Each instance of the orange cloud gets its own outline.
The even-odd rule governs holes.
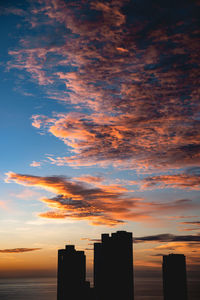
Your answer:
[[[50,191],[57,195],[53,198],[44,198],[40,199],[52,210],[38,215],[41,217],[57,219],[70,218],[80,220],[87,220],[95,225],[102,225],[115,226],[129,220],[139,222],[151,222],[161,216],[165,216],[178,212],[193,209],[195,206],[191,200],[185,199],[162,203],[148,202],[141,198],[133,197],[126,188],[119,185],[104,185],[101,183],[92,182],[88,183],[74,180],[74,179],[61,176],[51,176],[45,177],[19,174],[8,172],[6,182],[11,182],[13,181],[21,185],[37,187]]]
[[[161,267],[161,263],[158,261],[153,261],[145,260],[135,259],[134,261],[134,265],[136,268],[139,267],[146,267],[159,268]]]
[[[8,173],[7,182],[14,181],[19,184],[38,187],[48,190],[59,195],[51,199],[41,199],[51,208],[55,209],[57,211],[40,214],[40,216],[48,218],[62,218],[67,217],[75,219],[88,219],[94,224],[107,224],[111,226],[119,223],[123,223],[123,220],[118,219],[121,217],[126,218],[126,216],[136,205],[139,199],[138,198],[130,197],[125,193],[125,189],[120,189],[116,186],[107,186],[99,187],[87,186],[86,183],[73,181],[68,178],[52,176],[53,177],[44,177],[25,175],[18,174],[10,172]]]
[[[175,251],[179,253],[187,253],[187,261],[191,263],[190,264],[194,263],[196,264],[197,262],[195,258],[197,258],[199,257],[200,249],[200,243],[192,242],[189,243],[185,242],[175,243],[177,242],[172,242],[168,243],[164,244],[166,245],[161,245],[149,250],[160,251]]]

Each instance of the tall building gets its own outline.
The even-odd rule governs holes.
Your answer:
[[[164,255],[163,258],[163,266],[162,264],[163,272],[163,286],[164,300],[176,300],[180,299],[183,300],[187,300],[187,290],[186,269],[186,263],[185,256],[182,254],[170,254],[168,255]]]
[[[86,280],[86,260],[85,255],[83,251],[76,251],[73,245],[67,245],[65,249],[58,250],[58,263],[57,286],[57,300],[72,300],[89,299],[90,289],[89,283]]]
[[[101,243],[94,243],[94,286],[97,300],[109,300],[113,299],[118,300],[134,300],[133,271],[133,252],[132,233],[124,231],[117,231],[116,233],[112,233],[110,237],[109,234],[102,234]]]

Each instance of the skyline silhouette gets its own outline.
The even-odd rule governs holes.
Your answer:
[[[57,285],[57,300],[62,300],[71,299],[75,300],[86,299],[90,299],[91,290],[90,287],[90,283],[86,279],[86,259],[84,251],[76,251],[74,245],[66,245],[66,248],[58,250],[58,262]]]
[[[94,242],[94,258],[93,287],[90,286],[90,282],[86,281],[86,259],[84,251],[76,251],[74,245],[66,245],[66,248],[58,250],[58,262],[57,285],[57,300],[78,300],[82,299],[97,300],[134,300],[134,283],[133,260],[133,237],[131,232],[122,231],[118,231],[110,235],[105,233],[101,235],[101,242]],[[163,255],[162,271],[163,287],[163,300],[188,300],[187,289],[186,260],[184,254],[175,254],[171,253],[168,255]]]
[[[168,255],[164,255],[163,258],[162,270],[163,272],[163,288],[164,300],[178,300],[176,299],[186,300],[188,299],[187,292],[187,285],[186,266],[186,262],[185,255],[183,254],[170,254]]]
[[[105,299],[106,300],[113,299],[118,300],[122,299],[127,300],[134,300],[133,271],[133,242],[132,233],[124,231],[117,231],[116,233],[112,233],[111,236],[108,234],[101,234],[101,243],[94,243],[94,288],[97,296],[97,300]]]

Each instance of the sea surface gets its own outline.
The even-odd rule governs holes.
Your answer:
[[[56,278],[29,278],[23,279],[0,279],[0,300],[56,300]],[[162,283],[161,279],[135,279],[135,300],[163,300],[162,291]],[[194,280],[189,282],[188,281],[189,296],[189,300],[200,300],[200,286],[198,280]]]

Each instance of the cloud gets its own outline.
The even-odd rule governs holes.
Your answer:
[[[21,253],[34,251],[39,250],[41,250],[41,248],[16,248],[12,249],[0,249],[0,253]]]
[[[150,256],[161,257],[166,254],[162,253],[156,253],[158,254],[153,254]]]
[[[1,1],[0,4],[0,15],[8,15],[12,14],[18,16],[25,17],[27,15],[25,10],[20,7],[20,6],[18,7],[17,3],[13,3],[14,1],[13,2],[8,0],[8,1],[4,2],[6,1]]]
[[[200,175],[198,174],[191,174],[181,173],[183,174],[169,175],[162,175],[158,176],[148,177],[143,180],[142,188],[174,188],[183,189],[196,190],[200,190]]]
[[[1,200],[0,201],[0,205],[1,209],[6,210],[8,210],[8,203],[5,202],[7,201]]]
[[[96,225],[104,224],[112,226],[125,222],[119,218],[121,217],[127,219],[130,212],[138,204],[136,204],[140,199],[128,196],[124,191],[118,190],[117,191],[116,186],[111,186],[95,187],[86,185],[86,183],[73,181],[69,178],[59,176],[43,177],[27,175],[23,175],[14,173],[9,173],[8,176],[7,181],[14,181],[19,184],[27,186],[33,186],[42,188],[50,191],[58,195],[51,199],[42,198],[42,201],[55,210],[40,214],[41,217],[58,219],[59,218],[63,218],[82,219],[91,220],[92,223]],[[137,215],[135,217],[137,220]]]
[[[200,221],[189,221],[185,222],[181,222],[181,224],[193,225],[200,226]]]
[[[194,228],[183,228],[179,230],[181,231],[199,231],[200,229],[200,228],[196,228],[192,227]]]
[[[176,252],[177,253],[184,253],[186,256],[187,265],[189,268],[193,265],[197,266],[199,263],[199,257],[200,245],[199,241],[189,241],[191,240],[187,241],[169,242],[168,243],[157,246],[151,249],[147,249],[148,253],[150,251],[151,253],[156,255],[156,251],[163,252],[167,252],[164,254],[167,254],[172,251]]]
[[[33,167],[37,167],[41,166],[41,162],[38,162],[34,161],[29,165]]]
[[[132,196],[128,189],[119,185],[105,185],[101,183],[90,180],[90,183],[63,176],[51,176],[45,177],[22,174],[17,174],[10,171],[7,175],[6,182],[15,182],[21,185],[41,188],[49,191],[57,195],[52,198],[44,198],[40,199],[52,210],[46,212],[40,213],[39,216],[44,218],[61,219],[68,218],[78,220],[86,220],[95,225],[102,225],[115,226],[128,221],[143,222],[151,222],[162,217],[179,212],[187,211],[196,207],[196,205],[189,199],[181,199],[169,202],[148,202],[141,198]]]
[[[186,231],[199,231],[200,229],[200,221],[187,221],[179,223],[183,225],[188,225],[192,227],[186,228],[181,229],[179,230]]]
[[[55,118],[45,122],[45,126],[50,133],[63,141],[68,147],[72,149],[72,155],[67,157],[59,157],[55,159],[51,158],[51,162],[60,165],[68,164],[73,166],[99,164],[104,166],[112,163],[117,166],[121,166],[130,168],[137,167],[141,168],[156,167],[160,168],[173,166],[174,167],[179,167],[183,165],[192,165],[198,163],[200,158],[198,153],[199,149],[194,139],[190,146],[185,147],[185,135],[184,131],[188,129],[184,121],[179,124],[180,130],[176,129],[178,136],[169,140],[171,133],[167,134],[168,128],[163,128],[169,125],[170,120],[163,119],[158,121],[154,120],[140,120],[136,117],[128,113],[121,116],[103,116],[102,114],[88,115],[77,113],[70,113],[65,115],[59,115]],[[38,116],[37,120],[41,127],[42,121]],[[174,125],[178,121],[170,119]],[[190,131],[190,139],[192,139],[192,134]],[[168,150],[166,153],[166,146]]]
[[[9,51],[11,58],[7,69],[15,68],[30,75],[30,79],[36,81],[43,87],[49,98],[60,100],[69,104],[73,111],[86,111],[89,113],[59,115],[50,121],[48,116],[37,117],[33,125],[38,128],[45,127],[51,134],[64,141],[67,147],[74,153],[70,156],[51,159],[52,163],[75,165],[91,165],[98,164],[106,166],[110,164],[132,168],[169,168],[190,167],[200,164],[200,125],[198,113],[199,109],[198,87],[199,48],[198,37],[198,15],[199,9],[198,2],[185,0],[173,2],[156,1],[150,4],[148,0],[136,1],[113,0],[102,3],[98,1],[77,1],[47,0],[41,1],[29,8],[29,22],[36,27],[41,29],[39,38],[34,31],[29,40],[22,40],[19,49]],[[45,35],[41,40],[41,31],[45,28]]]
[[[149,242],[163,243],[162,242],[198,242],[200,242],[200,234],[194,235],[176,235],[167,233],[165,234],[161,234],[148,236],[140,237],[136,237],[132,240],[136,243]]]
[[[11,196],[14,197],[22,199],[27,199],[34,198],[40,195],[35,191],[33,191],[29,189],[24,189],[24,190],[18,193],[11,193]]]
[[[87,175],[83,175],[79,177],[73,178],[76,180],[77,180],[88,183],[93,183],[97,184],[102,182],[104,179],[100,176],[95,176],[89,175],[85,174]]]
[[[154,257],[154,261],[159,263],[160,265],[161,261],[161,257],[170,253],[185,254],[186,257],[187,267],[191,272],[192,268],[194,271],[194,266],[197,267],[199,263],[199,258],[200,244],[199,240],[197,241],[186,241],[182,241],[182,238],[181,240],[175,241],[157,242],[157,241],[152,243],[161,243],[161,244],[151,248],[145,248],[142,254],[146,257]],[[140,255],[141,250],[137,251],[136,252],[135,250],[136,254]],[[135,246],[136,250],[137,248],[137,243]],[[144,266],[146,262],[144,260]],[[186,237],[185,240],[187,240]]]
[[[43,48],[38,48],[36,49],[30,49],[15,51],[9,51],[9,55],[16,57],[16,59],[15,63],[9,63],[7,67],[8,70],[12,69],[10,68],[15,68],[20,70],[24,70],[29,73],[34,80],[37,80],[40,85],[43,85],[52,84],[54,80],[48,77],[43,69],[43,61],[47,53]]]
[[[197,218],[200,216],[194,215],[177,215],[175,216],[169,216],[169,219],[173,219],[171,220],[176,219],[188,219],[193,218]]]

